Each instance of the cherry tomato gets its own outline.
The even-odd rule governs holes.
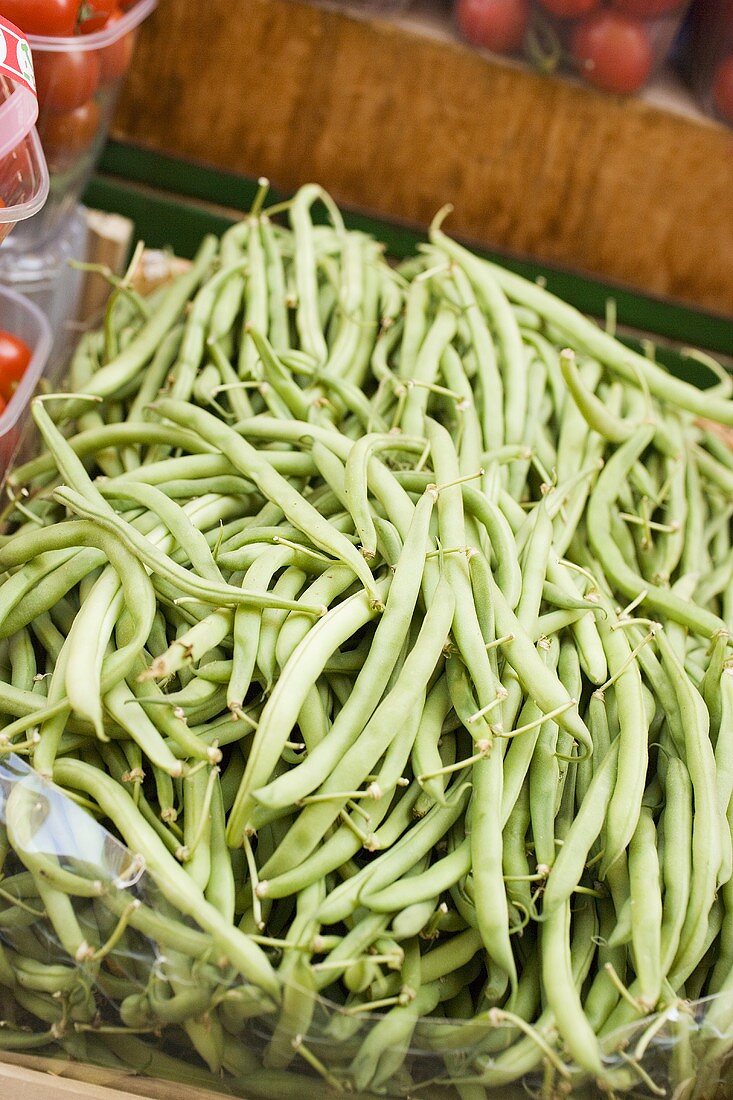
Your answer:
[[[733,124],[733,53],[723,59],[719,64],[716,70],[713,82],[713,94],[715,107],[719,115],[729,123]]]
[[[678,10],[683,6],[684,0],[612,0],[613,7],[626,14],[634,15],[643,18],[654,18]]]
[[[473,44],[484,47],[496,53],[510,53],[520,50],[528,24],[530,12],[529,0],[458,0],[456,8],[456,19],[462,35]]]
[[[75,32],[81,0],[0,0],[0,15],[8,19],[27,34],[43,36],[72,36]]]
[[[106,26],[110,17],[118,8],[118,0],[82,0],[79,16],[79,26],[82,34],[94,33]]]
[[[134,51],[136,36],[134,30],[121,35],[118,39],[98,52],[101,65],[102,80],[107,83],[112,82],[124,76],[128,71]],[[123,14],[119,11],[113,13],[106,24],[106,28],[111,28],[123,18]]]
[[[31,350],[25,342],[7,331],[0,330],[0,397],[5,402],[9,401],[29,364],[32,356]]]
[[[539,0],[543,7],[553,15],[560,18],[577,18],[588,14],[598,7],[600,0]]]
[[[100,108],[94,100],[91,100],[69,112],[53,112],[47,116],[42,134],[42,144],[51,167],[59,169],[72,162],[82,153],[91,146],[99,130],[101,118]]]
[[[591,84],[607,92],[627,94],[638,90],[645,82],[651,71],[653,60],[652,44],[644,24],[632,18],[610,10],[604,10],[592,15],[574,28],[570,45],[572,55],[579,64],[583,77]]]
[[[36,51],[34,62],[39,102],[42,108],[60,111],[69,111],[79,107],[92,97],[97,88],[100,75],[100,62],[95,50],[74,50],[69,52]]]

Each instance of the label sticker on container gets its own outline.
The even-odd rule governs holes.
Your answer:
[[[31,51],[29,44],[23,32],[6,19],[0,16],[0,76],[5,76],[29,90],[36,95],[36,86]]]

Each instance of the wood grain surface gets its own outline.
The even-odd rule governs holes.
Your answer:
[[[132,1076],[124,1073],[82,1065],[60,1059],[3,1053],[0,1065],[0,1096],[5,1100],[223,1100],[223,1094],[193,1087],[183,1084]]]
[[[375,18],[368,19],[291,0],[163,0],[141,31],[135,64],[116,116],[115,134],[155,148],[255,176],[264,174],[286,190],[312,179],[324,184],[342,203],[424,225],[444,202],[454,203],[451,231],[478,242],[583,271],[724,313],[733,313],[733,132],[703,120],[664,110],[645,101],[607,97],[565,79],[549,78],[480,55],[441,32]]]

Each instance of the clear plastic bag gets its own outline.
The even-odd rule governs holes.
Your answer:
[[[441,994],[424,1000],[405,991],[402,1002],[383,1014],[358,1014],[320,997],[307,977],[311,968],[294,966],[280,1006],[242,977],[222,953],[220,941],[172,902],[177,890],[95,820],[84,797],[73,798],[39,776],[16,755],[8,755],[0,766],[3,872],[0,889],[0,1050],[53,1053],[57,1049],[76,1061],[215,1088],[231,1095],[262,1097],[293,1094],[306,1098],[347,1091],[361,1095],[447,1097],[600,1096],[605,1088],[630,1097],[668,1096],[680,1100],[722,1100],[730,1095],[730,1072],[725,1063],[733,1046],[733,982],[720,996],[691,1004],[681,1003],[629,1025],[606,1041],[605,1084],[596,1083],[584,1070],[562,1063],[553,1049],[553,1025],[530,1027],[498,1008],[470,1021],[420,1016],[427,1001],[437,1009]],[[445,996],[471,977],[465,966],[444,978]]]

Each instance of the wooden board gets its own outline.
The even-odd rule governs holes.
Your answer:
[[[733,314],[733,133],[716,124],[642,100],[609,98],[565,79],[547,77],[486,57],[457,42],[442,23],[365,17],[290,0],[160,0],[158,10],[142,28],[135,62],[116,117],[114,134],[156,148],[255,176],[263,174],[286,190],[312,179],[323,184],[343,203],[416,224],[426,224],[443,203],[455,204],[450,230],[479,243],[581,270],[716,311]]]
[[[185,1100],[221,1100],[223,1095],[182,1084],[136,1077],[113,1071],[84,1066],[59,1059],[3,1054],[0,1064],[0,1096],[9,1100],[96,1100]]]

